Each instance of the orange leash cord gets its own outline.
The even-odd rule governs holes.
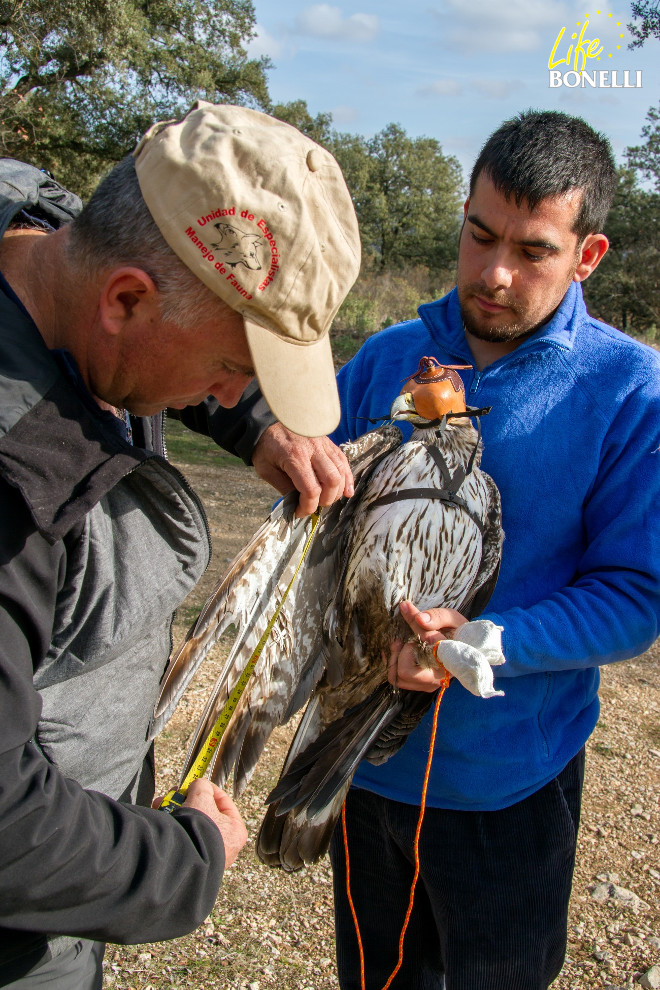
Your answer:
[[[429,753],[425,772],[420,805],[420,810],[414,843],[415,870],[410,893],[409,903],[399,940],[399,955],[397,964],[382,990],[389,989],[403,962],[403,945],[413,906],[415,890],[420,871],[419,850],[419,842],[422,824],[425,812],[427,792],[435,744],[438,716],[440,703],[452,676],[446,671],[435,702]],[[346,823],[345,802],[342,806],[342,825],[346,867],[346,886],[347,896],[353,919],[357,938],[360,957],[360,968],[361,990],[366,990],[365,977],[364,951],[357,917],[350,889],[350,869]],[[437,662],[437,656],[434,648],[434,654]]]

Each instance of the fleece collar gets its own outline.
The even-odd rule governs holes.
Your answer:
[[[515,355],[545,345],[557,346],[567,351],[572,350],[577,331],[587,317],[587,313],[580,284],[572,282],[554,316],[516,349]],[[457,291],[455,287],[449,294],[438,300],[420,306],[418,310],[419,316],[438,346],[449,349],[459,357],[473,361],[465,336]]]

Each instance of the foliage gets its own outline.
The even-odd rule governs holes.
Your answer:
[[[54,172],[59,180],[82,194],[88,193],[101,173],[132,150],[138,138],[154,121],[181,116],[197,98],[262,106],[268,105],[265,71],[269,61],[248,59],[245,46],[254,35],[255,14],[251,0],[0,0],[0,153],[17,157]]]
[[[361,233],[365,266],[383,271],[420,265],[436,272],[445,270],[453,265],[456,260],[462,190],[462,173],[457,160],[444,154],[437,140],[424,137],[413,139],[397,124],[391,124],[371,139],[332,130],[332,114],[322,113],[312,116],[304,99],[274,106],[271,110],[275,116],[292,124],[334,154],[341,167],[354,202]]]
[[[274,104],[270,111],[275,117],[294,126],[303,133],[322,146],[327,147],[331,144],[331,135],[332,115],[328,113],[320,113],[313,117],[309,111],[305,100],[298,100],[283,104]]]
[[[382,271],[420,265],[437,272],[451,266],[456,259],[461,199],[462,174],[458,160],[443,154],[439,141],[429,138],[410,138],[398,124],[391,124],[371,139],[334,133],[330,147],[341,165],[354,200],[363,242],[363,251],[367,264]]]
[[[630,48],[641,47],[649,37],[654,37],[660,40],[660,3],[656,0],[634,0],[631,6],[633,18],[642,22],[638,25],[633,23],[628,24],[628,28],[637,39],[630,44]]]
[[[361,293],[358,288],[354,288],[343,302],[333,322],[332,331],[343,332],[354,332],[360,337],[365,337],[381,329],[378,318],[378,309],[376,301]]]
[[[618,189],[605,230],[611,247],[596,271],[585,284],[585,295],[591,311],[596,315],[651,344],[660,342],[660,176],[660,107],[649,109],[647,123],[642,130],[643,144],[625,149],[628,167],[620,169]],[[640,186],[640,176],[655,186],[654,192]],[[633,4],[633,13],[643,5]],[[652,13],[646,3],[647,13]]]
[[[392,324],[416,318],[418,306],[442,295],[453,285],[453,272],[447,271],[444,275],[432,274],[424,265],[397,271],[367,271],[361,275],[336,316],[331,331],[331,339],[336,363],[341,365],[350,359],[368,336]]]
[[[634,169],[620,169],[618,189],[605,231],[610,241],[610,248],[596,271],[584,284],[585,296],[590,313],[652,344],[660,339],[660,296],[657,291],[660,280],[660,194],[640,189]]]
[[[647,117],[648,123],[642,127],[642,137],[646,139],[646,144],[627,148],[625,153],[629,166],[641,172],[646,179],[655,183],[656,188],[660,193],[660,104],[657,109],[652,107],[648,110]]]

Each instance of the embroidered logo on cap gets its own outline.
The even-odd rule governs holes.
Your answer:
[[[268,271],[256,289],[261,293],[272,282],[279,269],[279,253],[275,237],[262,217],[256,222],[259,232],[252,232],[244,228],[255,221],[255,215],[246,210],[239,212],[245,223],[241,228],[224,220],[212,223],[218,217],[236,216],[236,207],[226,209],[218,209],[197,218],[198,226],[203,227],[210,224],[214,233],[208,233],[216,239],[205,244],[197,229],[191,225],[186,228],[185,233],[198,248],[205,260],[213,265],[218,274],[225,275],[227,280],[240,295],[247,299],[253,299],[252,294],[237,280],[235,272],[240,265],[248,271],[261,272],[264,266],[262,252],[270,250],[269,266]]]
[[[218,232],[220,238],[210,245],[223,262],[232,267],[243,265],[250,270],[262,270],[258,255],[258,250],[263,239],[260,235],[255,235],[241,230],[227,223],[220,222],[213,225]]]

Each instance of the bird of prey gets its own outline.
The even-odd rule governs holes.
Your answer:
[[[469,418],[485,410],[466,410],[462,382],[455,368],[425,357],[391,407],[391,422],[343,446],[355,476],[355,495],[323,510],[312,542],[286,598],[312,524],[309,518],[295,519],[297,492],[285,497],[229,567],[168,667],[156,711],[157,729],[167,720],[191,677],[215,641],[233,623],[239,632],[194,734],[187,758],[187,772],[277,609],[281,607],[253,673],[229,721],[211,766],[211,779],[223,787],[233,767],[235,795],[243,791],[272,731],[306,705],[278,784],[268,798],[269,807],[257,841],[257,853],[265,863],[294,870],[317,860],[326,850],[354,771],[362,758],[381,763],[398,750],[433,701],[432,694],[395,689],[386,679],[390,642],[412,635],[399,613],[400,602],[410,599],[421,609],[440,606],[457,609],[469,619],[483,611],[497,578],[503,538],[499,494],[493,480],[480,469],[481,441]],[[493,695],[491,664],[503,662],[491,622],[466,623],[438,656],[468,689],[487,697]],[[416,427],[410,440],[404,444],[396,420],[410,420]]]

